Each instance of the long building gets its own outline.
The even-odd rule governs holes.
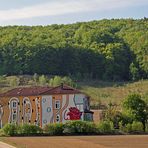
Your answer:
[[[24,87],[16,88],[6,92],[7,93],[0,94],[0,125],[1,129],[6,123],[12,123],[21,124],[25,123],[30,124],[34,124],[39,126],[44,127],[44,125],[51,123],[58,123],[60,122],[65,123],[66,121],[73,120],[88,120],[92,121],[93,119],[93,113],[90,109],[90,101],[88,96],[80,91],[69,86],[61,84],[60,86],[54,87],[53,88],[47,87]]]

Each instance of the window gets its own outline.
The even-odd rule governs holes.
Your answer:
[[[17,120],[17,115],[15,110],[12,115],[12,122],[16,122]]]
[[[55,109],[60,109],[60,100],[56,100],[55,103]]]
[[[12,108],[16,108],[17,106],[17,102],[16,101],[12,101]]]
[[[56,122],[59,123],[60,121],[60,116],[58,115],[56,115]]]

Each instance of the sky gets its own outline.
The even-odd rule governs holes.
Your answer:
[[[13,25],[40,25],[61,24],[65,24],[95,20],[107,19],[118,18],[132,18],[137,19],[141,18],[148,17],[148,0],[0,0],[0,26]]]

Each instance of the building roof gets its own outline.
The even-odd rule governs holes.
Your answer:
[[[67,85],[64,84],[60,84],[62,85],[53,88],[45,92],[41,93],[43,95],[59,94],[76,94],[83,93],[78,90]]]
[[[54,87],[42,87],[38,86],[34,87],[21,87],[10,90],[2,94],[0,94],[0,97],[9,96],[13,97],[14,95],[14,97],[17,96],[30,96],[45,95],[60,94],[77,94],[81,93],[80,91],[69,86],[62,84],[60,86]]]
[[[51,89],[51,87],[44,87],[36,86],[34,87],[23,87],[15,88],[6,92],[2,94],[0,94],[0,97],[7,96],[33,96],[40,95],[42,93],[47,91]]]

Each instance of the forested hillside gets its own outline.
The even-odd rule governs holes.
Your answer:
[[[128,19],[117,19],[96,21],[66,25],[35,26],[14,26],[0,27],[0,75],[28,74],[32,74],[36,73],[40,74],[61,75],[72,75],[76,77],[86,77],[98,79],[109,80],[135,80],[143,78],[148,78],[148,19],[143,19],[138,20]]]

